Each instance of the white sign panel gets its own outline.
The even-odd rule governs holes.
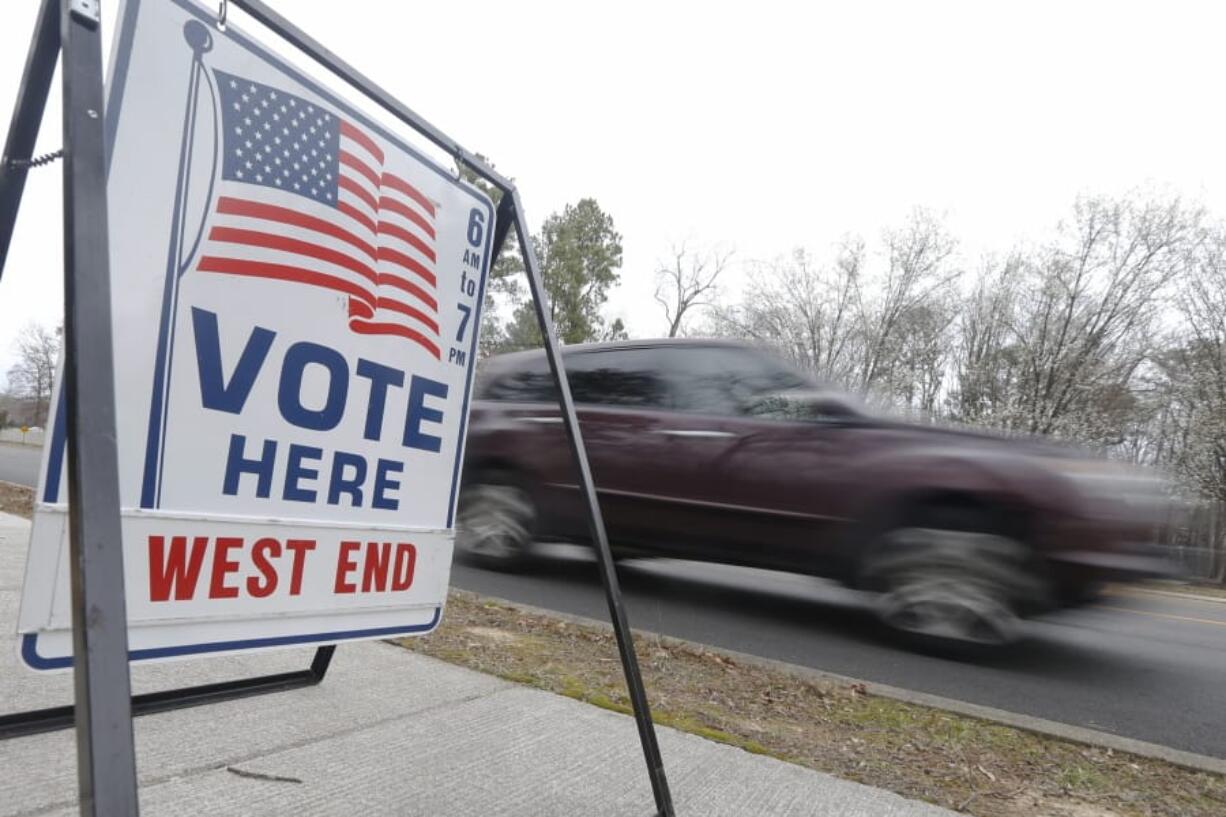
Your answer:
[[[141,660],[422,633],[438,625],[447,590],[453,545],[453,519],[493,225],[489,199],[230,26],[222,33],[214,23],[215,9],[185,0],[143,0],[125,7],[107,101],[111,146],[108,184],[120,493],[131,658]],[[57,397],[52,437],[44,462],[19,623],[24,663],[39,670],[71,666],[64,406]]]

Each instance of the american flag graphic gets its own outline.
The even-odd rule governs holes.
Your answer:
[[[222,168],[214,205],[214,219],[196,269],[202,272],[272,279],[325,288],[348,296],[349,329],[360,334],[398,336],[414,343],[440,359],[436,273],[435,228],[436,206],[398,170],[396,151],[387,152],[364,130],[307,100],[219,70],[215,72],[221,108]]]

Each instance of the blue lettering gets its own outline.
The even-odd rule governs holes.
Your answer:
[[[404,463],[381,458],[377,460],[375,481],[371,506],[375,508],[389,510],[398,510],[399,500],[386,497],[386,490],[398,490],[401,482],[388,478],[389,473],[402,473],[404,469]]]
[[[371,382],[370,399],[368,404],[365,424],[364,437],[369,440],[379,440],[381,436],[384,413],[388,386],[403,387],[404,375],[402,371],[359,358],[356,371],[357,375],[368,378]]]
[[[324,431],[334,429],[341,421],[346,403],[348,387],[348,370],[346,362],[340,353],[321,345],[304,341],[293,344],[287,351],[281,374],[278,395],[278,403],[282,416],[289,422],[302,428]],[[319,364],[328,370],[329,379],[327,396],[324,406],[316,411],[303,406],[301,400],[302,383],[305,370],[308,364]]]
[[[361,487],[365,480],[367,472],[367,466],[365,458],[357,454],[341,451],[335,451],[330,474],[330,483],[327,500],[329,505],[339,505],[341,493],[350,495],[351,500],[351,507],[362,507],[362,491]],[[344,470],[348,465],[353,467],[353,477],[347,478],[344,474]]]
[[[257,478],[256,497],[269,498],[277,445],[273,440],[264,440],[260,458],[252,460],[244,458],[246,439],[245,435],[231,434],[223,487],[223,493],[232,496],[237,494],[240,477],[245,473],[255,474]]]
[[[437,453],[441,447],[441,438],[421,432],[421,424],[425,422],[440,423],[443,418],[443,411],[425,406],[425,397],[430,396],[446,399],[448,392],[448,385],[416,375],[411,379],[403,444],[408,447]]]
[[[217,315],[193,306],[192,317],[202,403],[205,408],[236,414],[241,412],[273,341],[276,332],[258,326],[254,327],[228,383],[223,381]]]
[[[316,498],[316,492],[311,489],[302,488],[300,484],[302,479],[313,480],[318,477],[318,470],[304,467],[303,460],[320,460],[324,454],[320,448],[295,444],[290,444],[287,462],[283,499],[288,501],[309,502],[314,502]]]

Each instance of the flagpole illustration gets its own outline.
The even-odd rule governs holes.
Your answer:
[[[158,336],[141,493],[140,507],[146,509],[160,506],[161,475],[170,377],[171,351],[173,347],[179,291],[179,281],[196,249],[203,231],[204,215],[192,247],[185,256],[183,252],[193,157],[202,82],[214,96],[213,88],[208,82],[203,56],[213,48],[213,37],[205,24],[197,20],[191,20],[184,24],[183,36],[193,53],[185,109],[171,231],[168,245],[165,286]],[[214,167],[217,161],[217,124],[214,120]],[[212,170],[209,174],[209,200],[216,173]]]

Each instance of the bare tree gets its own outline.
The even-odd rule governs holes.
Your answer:
[[[727,267],[734,253],[731,249],[712,248],[698,251],[689,251],[684,242],[679,246],[673,245],[670,261],[659,266],[656,273],[657,284],[654,297],[662,307],[669,325],[668,337],[672,338],[685,333],[684,321],[688,312],[697,307],[710,307],[718,291],[718,279]]]
[[[826,267],[816,264],[806,251],[797,248],[789,258],[754,265],[748,289],[740,303],[716,309],[714,322],[716,330],[723,334],[749,338],[774,346],[799,365],[832,382],[847,383],[853,376],[859,356],[861,328],[856,307],[865,253],[862,242],[850,239],[841,247],[833,265]]]
[[[956,337],[954,372],[954,385],[948,400],[950,415],[962,422],[1005,426],[1011,425],[1008,417],[1016,402],[1017,344],[1011,333],[1015,318],[1018,280],[1023,260],[1015,254],[1002,262],[989,258],[984,261],[974,288],[962,304],[954,329]]]
[[[1165,380],[1162,395],[1164,410],[1163,458],[1200,494],[1226,504],[1226,228],[1219,227],[1205,233],[1192,252],[1189,266],[1175,302],[1182,319],[1181,338],[1157,358]]]
[[[45,425],[60,346],[59,331],[54,332],[41,325],[31,323],[24,327],[17,339],[18,362],[8,370],[8,386],[15,396],[27,399],[31,403],[30,424],[38,426]]]
[[[1073,223],[1063,227],[1059,241],[1043,250],[1030,262],[1013,332],[1020,347],[1019,420],[1025,431],[1047,434],[1056,433],[1109,443],[1129,402],[1129,383],[1152,349],[1152,326],[1159,304],[1159,296],[1184,267],[1187,250],[1201,215],[1185,209],[1180,202],[1081,200],[1075,205]]]

